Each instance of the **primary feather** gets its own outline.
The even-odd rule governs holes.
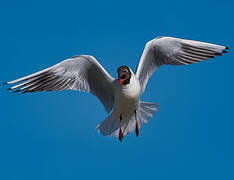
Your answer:
[[[24,93],[40,91],[47,91],[70,90],[79,90],[92,93],[93,95],[97,96],[104,106],[107,112],[110,112],[113,107],[114,95],[114,90],[113,83],[114,79],[97,61],[94,57],[86,55],[79,55],[68,59],[61,62],[55,65],[40,71],[32,74],[12,81],[6,82],[8,84],[21,83],[8,89],[11,90],[18,89],[13,92],[20,92]]]
[[[170,37],[159,37],[150,41],[146,44],[143,52],[138,64],[136,71],[136,75],[140,81],[142,94],[144,91],[148,80],[152,74],[159,66],[164,65],[185,65],[194,63],[198,62],[212,58],[216,56],[220,56],[221,54],[226,52],[227,47],[208,43],[198,41],[182,39]]]

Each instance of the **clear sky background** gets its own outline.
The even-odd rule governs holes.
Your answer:
[[[234,22],[234,1],[208,1],[201,0],[191,1],[77,1],[14,1],[1,1],[0,10],[0,40],[1,63],[0,78],[1,82],[12,80],[50,66],[64,59],[77,54],[86,54],[93,55],[113,77],[117,76],[116,70],[121,65],[128,65],[134,70],[146,42],[158,36],[170,36],[205,41],[231,47],[229,53],[211,60],[194,65],[177,67],[167,66],[161,67],[150,80],[142,100],[160,103],[159,111],[140,131],[140,136],[136,138],[134,133],[127,136],[122,144],[116,139],[99,135],[95,128],[107,115],[99,101],[92,95],[75,91],[59,92],[47,92],[21,95],[6,91],[8,87],[0,84],[0,179],[4,180],[99,179],[105,180],[136,179],[154,179],[167,180],[176,179],[180,180],[215,179],[234,180],[234,117],[233,113],[234,95],[233,75],[234,57]]]

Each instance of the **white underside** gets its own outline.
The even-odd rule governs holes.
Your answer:
[[[117,80],[113,83],[115,83],[115,99],[113,112],[100,124],[97,126],[98,132],[106,136],[118,137],[119,135],[120,123],[120,116],[122,117],[121,124],[122,129],[124,136],[131,132],[135,130],[136,124],[136,120],[134,112],[136,111],[137,116],[137,120],[139,127],[146,123],[148,119],[152,118],[153,114],[157,111],[157,108],[158,104],[152,103],[148,103],[140,102],[140,98],[141,90],[139,82],[136,78],[133,72],[132,71],[132,76],[129,84],[120,86]]]
[[[119,116],[113,111],[102,123],[97,126],[98,132],[103,135],[106,136],[118,137],[119,136],[120,122]],[[159,104],[153,103],[142,102],[138,103],[140,104],[138,109],[137,112],[137,120],[139,127],[139,128],[146,123],[147,123],[148,120],[152,118],[153,114],[157,111],[157,108]],[[136,126],[136,120],[134,115],[130,114],[125,114],[122,118],[121,125],[124,137],[125,136],[134,131]]]
[[[141,91],[139,82],[136,78],[133,72],[132,71],[132,76],[129,84],[120,86],[118,82],[119,81],[115,81],[115,87],[116,91],[115,92],[114,111],[117,114],[122,115],[127,114],[134,114],[134,111],[138,109],[139,104],[139,100]]]

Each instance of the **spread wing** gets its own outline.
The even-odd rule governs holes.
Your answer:
[[[210,58],[214,58],[215,56],[219,56],[223,53],[228,52],[223,49],[228,49],[227,47],[208,43],[191,40],[182,39],[170,37],[159,37],[148,42],[145,46],[144,50],[140,59],[137,66],[136,75],[140,82],[142,90],[142,94],[144,91],[148,80],[154,71],[161,65],[185,65],[194,63],[209,59]]]
[[[40,91],[48,91],[71,90],[79,90],[92,93],[93,95],[97,96],[104,106],[106,111],[110,112],[113,107],[114,97],[114,91],[113,84],[114,78],[110,76],[108,72],[100,65],[94,57],[86,55],[78,55],[80,56],[75,56],[61,62],[55,65],[40,71],[32,74],[12,81],[6,82],[6,84],[20,83],[8,89],[10,90],[16,90],[13,92],[20,92],[24,93]]]

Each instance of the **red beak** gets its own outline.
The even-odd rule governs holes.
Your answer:
[[[118,79],[120,86],[121,86],[125,79],[118,78],[120,79]]]

